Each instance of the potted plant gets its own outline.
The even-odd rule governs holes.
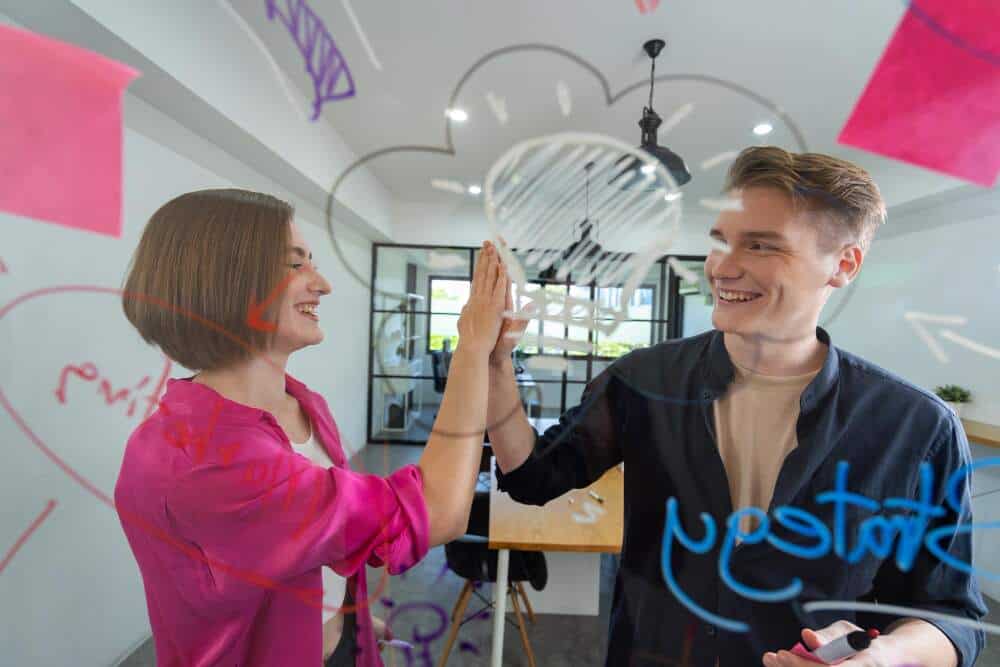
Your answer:
[[[941,399],[947,403],[957,416],[961,416],[961,408],[963,403],[967,403],[971,401],[971,395],[970,391],[957,385],[948,384],[950,385],[939,386],[935,388],[935,392]]]

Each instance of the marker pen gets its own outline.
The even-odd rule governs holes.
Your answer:
[[[389,640],[379,639],[378,642],[380,646],[387,646],[395,648],[404,649],[414,649],[413,645],[406,641],[397,639],[393,639]]]
[[[810,652],[800,643],[796,644],[791,650],[793,654],[811,661],[823,664],[836,664],[855,655],[869,647],[873,639],[879,635],[878,630],[873,629],[868,631],[854,631],[840,637]]]

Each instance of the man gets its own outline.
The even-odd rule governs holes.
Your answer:
[[[832,344],[817,320],[830,294],[856,278],[885,209],[878,188],[865,171],[846,161],[818,154],[792,154],[773,146],[745,149],[730,168],[726,190],[742,202],[741,210],[723,211],[709,234],[717,241],[704,266],[715,300],[712,332],[639,350],[622,358],[589,383],[580,403],[540,436],[522,415],[503,420],[518,400],[510,353],[526,322],[507,322],[491,359],[489,437],[496,456],[499,488],[521,502],[541,505],[571,489],[586,487],[619,461],[625,463],[625,533],[611,616],[607,666],[678,664],[683,653],[697,666],[810,665],[787,650],[800,641],[811,650],[859,627],[880,629],[882,636],[844,665],[972,666],[984,643],[983,632],[945,620],[843,609],[807,612],[808,601],[875,602],[976,620],[987,612],[973,578],[923,548],[925,534],[953,560],[971,562],[968,442],[957,418],[935,396]],[[947,502],[946,481],[957,474],[955,502]]]

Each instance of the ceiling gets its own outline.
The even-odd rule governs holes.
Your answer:
[[[632,0],[581,3],[577,0],[510,0],[490,4],[453,0],[387,3],[353,2],[352,10],[381,68],[375,66],[342,0],[311,0],[309,6],[322,20],[350,68],[356,90],[355,96],[324,104],[319,122],[329,123],[358,156],[394,146],[416,145],[444,147],[450,129],[455,155],[415,152],[389,153],[366,164],[399,203],[449,203],[464,207],[471,196],[434,189],[432,179],[450,180],[465,185],[480,184],[492,164],[514,144],[530,138],[570,130],[605,134],[636,146],[639,142],[638,120],[648,96],[649,60],[641,51],[643,41],[657,36],[668,43],[658,60],[654,107],[665,120],[687,104],[694,109],[659,140],[684,157],[694,177],[683,189],[687,203],[719,195],[726,163],[703,169],[706,160],[759,142],[829,153],[853,160],[872,172],[890,207],[965,185],[954,178],[836,144],[836,139],[905,9],[904,0],[853,0],[837,3],[796,0],[773,0],[763,3],[704,0],[683,3],[665,0],[651,13],[641,14]],[[313,88],[301,54],[281,21],[268,19],[265,1],[242,3],[236,7],[294,85],[310,100]],[[449,123],[443,112],[456,93],[455,105],[469,112],[467,123]],[[488,94],[503,100],[508,120],[502,124],[486,99]],[[532,44],[489,59],[462,81],[478,61],[497,49]],[[762,139],[750,131],[758,123],[771,122],[775,131]],[[567,90],[571,108],[565,114],[556,88]],[[306,122],[290,103],[288,123]],[[275,0],[279,10],[287,13],[287,0]]]

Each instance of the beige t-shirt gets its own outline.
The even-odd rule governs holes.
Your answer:
[[[324,591],[323,602],[324,606],[341,607],[346,591],[346,579],[335,573],[328,567],[324,566],[322,570],[323,587]],[[316,465],[327,468],[334,464],[317,439],[310,420],[311,434],[305,443],[291,443],[294,449],[308,458]],[[324,624],[336,614],[325,607],[322,611],[322,617]]]
[[[727,473],[733,511],[750,506],[767,511],[771,501],[779,472],[786,455],[798,446],[796,426],[800,411],[800,397],[805,388],[819,372],[819,368],[806,374],[793,376],[770,376],[757,373],[734,362],[735,378],[723,396],[714,403],[714,411],[718,448]],[[739,526],[743,532],[751,532],[758,524],[753,516],[744,515]]]

